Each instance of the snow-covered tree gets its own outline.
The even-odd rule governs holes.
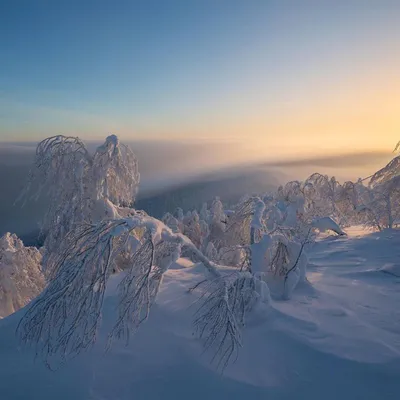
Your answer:
[[[209,225],[209,242],[210,240],[218,251],[223,245],[222,237],[223,237],[226,226],[225,227],[226,222],[226,218],[223,205],[220,199],[218,197],[213,200],[210,208]]]
[[[329,178],[327,175],[323,175],[318,173],[314,173],[310,177],[306,179],[302,186],[302,191],[304,194],[306,202],[306,206],[308,213],[311,217],[322,217],[329,216],[331,217],[340,218],[339,211],[336,206],[338,192],[340,185],[334,177]]]
[[[210,211],[208,209],[207,203],[203,203],[203,204],[200,211],[200,216],[201,220],[205,221],[207,223],[209,222],[210,216]]]
[[[291,181],[272,195],[245,197],[230,210],[225,210],[221,199],[215,198],[209,210],[205,204],[200,212],[177,209],[175,215],[167,214],[160,221],[130,207],[134,199],[139,179],[136,157],[112,135],[91,156],[79,139],[56,136],[40,143],[30,182],[38,181],[50,192],[52,204],[44,224],[48,254],[46,266],[50,272],[48,286],[29,308],[18,326],[18,335],[23,342],[35,345],[37,350],[49,364],[57,354],[64,360],[86,349],[95,342],[101,318],[104,296],[110,274],[123,270],[124,275],[118,287],[118,305],[115,323],[109,334],[110,344],[113,339],[128,339],[149,316],[166,272],[182,254],[204,266],[205,278],[192,288],[191,292],[200,291],[199,305],[194,322],[196,330],[205,347],[213,351],[215,360],[220,367],[226,366],[241,346],[241,332],[247,314],[257,301],[269,304],[271,286],[273,295],[288,299],[299,282],[305,281],[307,262],[307,248],[314,238],[314,232],[325,213],[335,213],[340,188],[335,179],[315,175],[306,182]],[[328,206],[323,204],[323,197],[329,197]],[[339,228],[331,218],[332,225],[339,232]]]
[[[40,251],[33,247],[25,247],[20,239],[14,234],[7,233],[0,238],[0,318],[4,317],[14,312],[23,307],[40,294],[45,285],[45,280],[41,270],[40,262],[42,257]]]
[[[202,248],[203,239],[199,216],[197,212],[193,211],[188,213],[183,219],[183,232],[193,243],[198,249]]]
[[[119,286],[119,305],[115,324],[110,333],[110,341],[116,338],[128,340],[131,334],[148,318],[150,310],[156,298],[165,273],[180,254],[182,247],[191,251],[205,268],[209,291],[196,315],[195,325],[207,348],[213,348],[220,364],[225,365],[240,346],[240,331],[247,311],[260,295],[256,290],[258,279],[247,271],[238,271],[227,274],[221,271],[219,267],[210,261],[186,236],[174,232],[161,222],[140,211],[127,218],[104,220],[95,224],[82,224],[76,229],[67,234],[59,249],[50,260],[50,268],[54,273],[47,287],[22,318],[18,327],[18,334],[23,342],[35,344],[38,352],[50,363],[53,357],[58,354],[64,360],[79,353],[95,342],[100,322],[104,295],[109,276],[113,271],[115,261],[128,242],[131,235],[140,236],[140,243],[130,259],[130,266]]]
[[[392,228],[397,225],[400,218],[400,155],[393,159],[384,167],[371,176],[368,186],[364,185],[362,179],[355,183],[351,183],[354,207],[356,211],[357,221],[371,228],[381,230],[387,228]]]
[[[247,268],[238,268],[235,264],[233,273],[228,273],[206,257],[201,250],[203,235],[214,236],[218,245],[218,231],[224,234],[226,221],[222,202],[218,198],[213,202],[209,215],[209,226],[200,223],[198,212],[189,212],[185,217],[182,210],[178,208],[176,218],[168,214],[164,219],[172,228],[142,212],[129,208],[134,199],[139,179],[136,158],[128,148],[120,144],[116,136],[109,136],[92,156],[79,138],[56,136],[43,141],[38,145],[34,167],[31,171],[27,193],[38,183],[39,187],[38,195],[45,189],[50,196],[51,204],[43,226],[46,237],[46,266],[49,284],[23,315],[17,330],[21,341],[36,345],[36,350],[50,363],[54,355],[60,355],[62,360],[74,356],[94,343],[100,323],[105,290],[110,274],[124,270],[124,277],[119,285],[119,303],[115,324],[110,333],[110,343],[115,338],[127,339],[145,321],[156,298],[165,273],[185,250],[204,266],[208,290],[202,295],[203,303],[196,314],[195,325],[207,348],[213,349],[220,364],[224,366],[241,345],[240,332],[247,312],[258,298],[264,298],[263,282]],[[250,203],[243,210],[239,208],[230,223],[229,240],[243,235],[251,207]],[[210,255],[215,253],[214,243],[210,240],[208,248]],[[258,220],[263,216],[256,213]],[[235,226],[238,221],[243,226]],[[193,238],[188,238],[182,231]]]
[[[94,222],[109,218],[115,218],[115,207],[128,207],[133,204],[139,183],[139,177],[137,160],[130,148],[120,143],[115,134],[107,137],[105,143],[97,148],[94,154],[90,154],[83,142],[78,138],[59,135],[48,138],[39,143],[37,147],[34,165],[30,173],[27,186],[22,195],[26,198],[30,195],[38,198],[44,191],[50,197],[49,208],[42,224],[42,232],[45,237],[45,246],[48,254],[57,248],[64,237],[80,223],[85,222]],[[33,188],[37,188],[36,192],[32,194]]]
[[[359,214],[362,218],[362,222],[366,225],[375,229],[381,230],[387,228],[393,228],[396,223],[400,218],[400,176],[396,176],[394,177],[371,186],[366,194],[362,197],[363,202],[358,205],[357,210]]]
[[[178,219],[173,216],[172,214],[168,213],[166,213],[162,218],[162,222],[172,230],[172,231],[176,233],[181,232],[181,228],[182,228],[181,224]]]

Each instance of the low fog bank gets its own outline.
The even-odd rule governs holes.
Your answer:
[[[197,208],[204,202],[216,196],[229,203],[235,203],[243,194],[269,191],[290,180],[297,179],[302,180],[315,171],[335,176],[340,180],[356,179],[372,173],[384,165],[394,155],[384,152],[351,154],[325,157],[303,158],[276,161],[254,162],[248,161],[238,145],[229,143],[141,141],[127,142],[138,156],[141,181],[137,206],[159,218],[166,211],[174,211],[178,206],[184,209]],[[0,143],[0,235],[7,231],[15,232],[24,239],[27,244],[33,243],[37,235],[40,220],[46,209],[47,202],[45,198],[36,202],[30,201],[23,207],[13,204],[24,185],[31,164],[34,158],[36,143]],[[88,142],[89,151],[93,151],[99,143]]]
[[[364,151],[345,154],[339,154],[320,156],[302,158],[300,154],[298,158],[269,162],[269,161],[261,163],[260,167],[268,168],[273,167],[283,170],[290,179],[303,180],[315,172],[317,172],[331,176],[335,176],[339,181],[356,180],[359,178],[365,178],[378,170],[387,164],[395,155],[389,151]]]
[[[209,173],[198,175],[180,182],[171,183],[168,187],[145,191],[140,194],[136,204],[137,207],[160,219],[165,212],[174,212],[178,206],[185,210],[194,209],[200,209],[203,203],[211,201],[217,195],[229,206],[237,203],[244,194],[257,194],[274,190],[278,187],[280,183],[285,181],[284,175],[279,171],[267,170],[256,165],[252,166],[233,166]]]

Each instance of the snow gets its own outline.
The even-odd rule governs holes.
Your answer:
[[[391,274],[400,278],[400,264],[386,263],[388,264],[383,265],[383,267],[379,270],[385,273]]]
[[[0,238],[0,318],[10,315],[27,304],[33,299],[40,294],[45,285],[45,281],[40,264],[42,257],[40,251],[33,247],[25,247],[22,241],[14,234],[7,233]]]
[[[345,233],[340,227],[332,218],[328,217],[323,217],[321,218],[315,219],[312,223],[313,226],[321,232],[332,231],[338,234],[339,235],[345,235]]]
[[[254,208],[254,214],[252,219],[251,226],[254,228],[262,229],[263,227],[262,219],[263,217],[263,213],[265,209],[265,205],[263,201],[259,200],[255,203]]]
[[[19,349],[15,337],[15,329],[24,309],[0,321],[0,397],[8,400],[27,399],[93,399],[97,400],[158,399],[272,399],[342,400],[351,399],[398,399],[400,390],[400,278],[385,272],[397,269],[399,264],[400,232],[393,230],[371,233],[356,230],[348,229],[349,236],[329,237],[317,241],[309,255],[307,280],[296,287],[289,301],[271,300],[269,308],[262,303],[250,314],[243,332],[243,347],[240,351],[238,360],[221,374],[210,363],[211,353],[202,354],[201,343],[193,336],[192,320],[199,292],[188,293],[188,289],[204,279],[203,266],[179,258],[166,274],[158,299],[147,321],[139,330],[126,348],[122,343],[115,343],[109,352],[104,352],[107,335],[115,319],[116,287],[124,274],[113,276],[108,286],[104,308],[103,323],[98,342],[94,348],[68,363],[56,372],[48,371],[39,360],[34,364],[32,351]]]

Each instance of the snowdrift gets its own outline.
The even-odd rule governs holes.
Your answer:
[[[311,255],[307,282],[296,288],[290,301],[272,301],[271,309],[261,304],[249,317],[243,339],[244,345],[236,362],[228,367],[222,376],[210,362],[211,354],[202,354],[202,345],[193,335],[192,319],[198,293],[188,293],[188,289],[204,278],[202,268],[182,259],[168,272],[159,297],[150,317],[127,346],[122,343],[115,343],[109,352],[105,353],[106,335],[114,321],[116,304],[115,291],[121,276],[115,276],[109,284],[104,310],[102,331],[95,347],[54,372],[50,371],[38,360],[34,364],[32,351],[19,348],[15,338],[15,329],[24,309],[0,321],[0,353],[2,357],[0,387],[1,398],[9,400],[22,399],[147,399],[273,399],[306,398],[310,400],[325,399],[397,399],[400,392],[400,278],[379,271],[386,264],[396,264],[400,233],[391,231],[356,238],[352,237],[317,242]]]

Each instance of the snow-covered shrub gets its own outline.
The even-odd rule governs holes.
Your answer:
[[[219,264],[235,266],[240,270],[249,271],[262,281],[275,286],[274,294],[278,297],[289,298],[297,283],[305,281],[307,261],[307,248],[314,239],[315,226],[304,218],[304,198],[298,189],[301,185],[297,183],[292,183],[279,190],[274,202],[270,197],[266,199],[268,206],[259,197],[249,197],[228,212],[225,212],[227,220],[226,227],[220,242],[225,244],[218,252]],[[341,230],[330,218],[331,224],[329,228]],[[321,229],[322,222],[318,225]]]
[[[217,258],[219,263],[222,265],[241,266],[246,255],[245,250],[241,247],[243,246],[233,246],[231,247],[223,247],[219,250]]]
[[[307,248],[314,238],[315,229],[332,229],[338,233],[343,233],[339,226],[329,217],[312,219],[304,211],[305,198],[301,190],[302,184],[298,182],[292,182],[284,187],[280,188],[275,196],[263,196],[267,203],[257,197],[247,197],[230,210],[224,210],[218,198],[214,203],[214,212],[210,212],[209,216],[218,215],[218,218],[210,218],[210,224],[218,225],[220,221],[224,219],[224,226],[217,237],[209,236],[205,252],[211,259],[216,261],[220,264],[234,267],[242,271],[248,271],[258,276],[261,281],[269,281],[281,290],[279,297],[289,298],[297,283],[305,280],[307,261]],[[272,265],[276,260],[276,255],[281,249],[278,243],[285,247],[287,254],[287,259],[284,263],[287,268],[286,272],[281,271],[276,274],[276,265]],[[203,215],[206,215],[206,207],[203,207]],[[292,280],[296,274],[297,281]]]
[[[269,248],[269,264],[268,269],[265,274],[268,285],[273,296],[285,299],[290,299],[293,291],[300,282],[304,282],[306,278],[306,271],[308,259],[305,247],[309,242],[309,237],[303,238],[303,242],[293,240],[289,240],[283,235],[274,235],[271,239],[272,242]]]
[[[0,317],[4,317],[13,313],[27,304],[41,293],[45,285],[45,280],[41,270],[40,262],[42,257],[40,251],[33,247],[25,247],[20,239],[14,234],[7,233],[0,238]]]

